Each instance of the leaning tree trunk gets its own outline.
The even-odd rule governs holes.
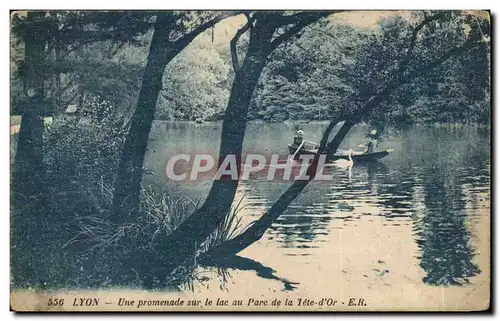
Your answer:
[[[265,18],[266,13],[262,13],[262,20],[248,17],[248,24],[238,31],[231,43],[231,51],[235,73],[235,77],[224,119],[221,140],[219,159],[219,166],[227,155],[232,155],[236,156],[239,176],[241,169],[241,155],[249,107],[252,96],[269,54],[280,44],[288,39],[309,24],[321,18],[323,15],[318,15],[299,23],[283,34],[272,40],[275,30],[281,26]],[[235,196],[238,185],[238,180],[215,180],[202,207],[197,210],[189,217],[171,234],[160,240],[166,246],[160,252],[149,256],[148,260],[155,268],[157,276],[166,279],[175,268],[182,265],[196,250],[197,245],[203,243],[212,232],[218,227],[230,210]],[[236,52],[237,39],[249,28],[251,29],[249,43],[243,64],[240,68]],[[155,285],[150,282],[144,285],[149,288]]]
[[[326,146],[326,142],[331,132],[337,121],[332,121],[323,135],[322,142],[320,145],[320,151],[315,157],[307,169],[308,180],[296,180],[279,198],[266,213],[241,234],[217,247],[206,254],[211,257],[224,257],[228,255],[236,254],[260,239],[271,225],[286,209],[290,204],[314,178],[319,160],[319,154],[325,153],[328,154],[334,154],[349,131],[356,122],[350,121],[346,121],[339,130],[332,141]]]
[[[197,245],[201,244],[216,228],[222,221],[230,209],[238,186],[238,180],[227,180],[221,179],[214,182],[203,205],[189,217],[171,234],[158,241],[166,246],[159,253],[155,253],[148,258],[149,266],[155,266],[157,276],[166,277],[177,267],[181,265],[188,257],[192,256]],[[241,69],[237,74],[233,83],[223,123],[219,159],[219,165],[227,155],[235,155],[238,166],[238,176],[241,170],[241,157],[243,142],[247,121],[247,115],[252,95],[265,64],[265,57],[260,48],[251,43]],[[150,277],[144,285],[149,288],[154,286]],[[143,271],[149,274],[150,271]]]
[[[44,40],[41,34],[41,29],[37,27],[37,20],[41,20],[44,16],[44,12],[29,12],[27,18],[28,27],[24,35],[25,51],[25,58],[23,72],[24,92],[26,98],[23,110],[18,140],[12,181],[14,195],[26,197],[30,199],[37,198],[43,194],[44,186],[44,177],[42,154],[42,141],[44,128],[43,115],[44,117],[43,86],[44,82],[43,75],[43,61],[45,45]]]
[[[140,190],[140,184],[142,177],[142,166],[147,148],[148,141],[156,109],[158,95],[162,88],[162,80],[165,68],[169,61],[174,57],[168,52],[173,50],[170,46],[168,39],[168,28],[165,26],[167,22],[160,19],[155,27],[155,29],[150,47],[136,109],[130,121],[130,128],[123,147],[117,171],[117,177],[114,185],[113,206],[113,220],[118,223],[123,221],[126,216],[137,210],[139,202]]]

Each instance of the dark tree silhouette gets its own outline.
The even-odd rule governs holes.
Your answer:
[[[130,127],[121,154],[114,186],[113,205],[113,220],[118,223],[123,221],[125,217],[138,210],[142,175],[142,168],[152,124],[156,110],[157,96],[162,88],[162,80],[166,66],[173,59],[197,36],[201,33],[227,17],[237,14],[236,12],[225,12],[205,22],[176,40],[171,40],[171,35],[177,27],[177,22],[183,18],[172,12],[162,12],[157,14],[157,18],[144,72],[136,108],[130,121]]]
[[[22,117],[15,160],[15,164],[13,174],[13,190],[15,195],[22,195],[31,199],[40,197],[43,192],[43,174],[44,176],[42,157],[42,138],[44,127],[44,106],[43,102],[44,88],[43,65],[45,50],[46,39],[43,24],[45,13],[38,11],[28,12],[22,34],[25,46],[25,58],[21,69],[25,96],[22,113]]]
[[[219,166],[227,155],[236,155],[238,175],[241,171],[241,155],[250,101],[262,71],[266,64],[271,53],[281,44],[296,35],[305,27],[334,12],[322,12],[305,12],[288,15],[284,15],[280,12],[259,12],[252,14],[247,13],[247,23],[236,34],[231,42],[232,61],[235,72],[235,76],[224,118],[219,156]],[[165,237],[163,241],[165,245],[164,251],[148,259],[161,275],[167,275],[174,269],[181,264],[193,253],[197,244],[201,244],[222,221],[229,211],[235,195],[238,184],[238,180],[227,180],[223,177],[219,180],[215,180],[203,205],[189,217],[171,234]],[[236,50],[236,45],[241,35],[248,30],[250,31],[249,42],[243,62],[240,66]],[[151,287],[152,283],[145,285]]]

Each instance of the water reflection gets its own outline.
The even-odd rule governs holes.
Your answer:
[[[283,291],[293,291],[300,284],[297,282],[293,282],[285,278],[277,276],[275,270],[256,261],[249,258],[243,257],[237,255],[230,257],[218,258],[214,261],[203,262],[204,267],[215,267],[219,277],[222,282],[221,287],[225,287],[228,280],[231,276],[231,270],[248,271],[254,271],[260,277],[269,280],[274,280],[283,284]]]
[[[490,180],[490,170],[489,131],[474,126],[446,127],[417,127],[403,131],[381,143],[380,148],[394,149],[393,154],[377,163],[353,167],[352,172],[328,167],[325,173],[334,176],[332,181],[312,182],[307,187],[268,230],[262,239],[251,246],[263,253],[278,253],[294,259],[297,265],[306,264],[327,249],[340,246],[330,237],[333,233],[353,227],[357,228],[362,219],[371,223],[374,230],[383,227],[393,228],[394,232],[412,230],[401,242],[416,245],[417,253],[412,254],[414,267],[420,267],[425,273],[422,282],[431,285],[463,284],[486,268],[476,263],[474,241],[478,231],[471,231],[471,226],[489,214]],[[200,125],[188,124],[167,125],[155,124],[152,135],[151,149],[157,152],[148,154],[147,167],[161,173],[166,155],[181,149],[216,150],[219,143],[220,124],[209,123]],[[265,175],[256,175],[253,180],[243,182],[238,188],[236,200],[243,198],[243,225],[259,218],[278,198],[289,187],[290,183],[266,181]],[[292,124],[250,123],[245,140],[245,150],[260,153],[277,153],[286,159],[287,151],[286,146],[296,130]],[[210,187],[210,183],[165,185],[160,175],[146,178],[145,184],[155,184],[173,194],[186,194],[195,200],[202,200]],[[363,141],[365,130],[360,126],[349,133],[341,148],[346,149],[353,148]],[[251,265],[260,277],[275,275],[273,270],[258,267],[259,257],[253,257],[253,264],[225,266],[226,270],[245,270]],[[327,123],[310,123],[304,126],[308,140],[318,141]],[[286,276],[287,270],[277,270],[277,274]],[[376,253],[380,258],[385,253]],[[168,141],[161,137],[169,137]],[[384,244],[383,239],[377,241]]]
[[[470,233],[465,224],[467,217],[464,207],[465,202],[459,185],[444,181],[446,176],[438,176],[434,175],[424,183],[426,212],[416,226],[417,241],[422,252],[420,258],[420,266],[427,272],[427,276],[422,280],[426,283],[436,285],[454,285],[468,283],[469,278],[478,274],[480,270],[473,262],[473,250],[469,243]]]

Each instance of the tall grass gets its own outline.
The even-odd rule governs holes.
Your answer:
[[[136,215],[127,217],[120,223],[115,223],[111,218],[113,214],[113,188],[101,179],[96,189],[87,191],[86,198],[91,208],[90,215],[76,216],[76,223],[79,228],[79,232],[67,242],[67,246],[74,244],[85,244],[88,250],[94,250],[103,251],[110,247],[119,245],[132,247],[138,245],[151,247],[160,234],[169,234],[178,227],[195,208],[194,202],[187,197],[173,198],[165,193],[157,193],[150,187],[141,190],[140,207]]]
[[[114,256],[111,265],[117,264],[106,269],[127,269],[129,274],[132,269],[136,273],[133,267],[124,262],[136,263],[140,259],[141,252],[159,252],[165,245],[158,241],[170,234],[192,213],[196,210],[197,206],[191,199],[185,196],[174,198],[165,193],[157,193],[150,187],[141,190],[140,209],[134,217],[127,217],[122,223],[118,224],[111,220],[113,188],[101,180],[95,189],[87,191],[86,196],[90,208],[87,215],[76,216],[77,233],[65,243],[64,248],[74,247],[84,252],[88,252],[109,258],[110,252]],[[213,248],[236,236],[242,228],[241,219],[238,214],[243,208],[241,199],[224,217],[223,221],[210,235],[207,240],[198,246],[184,265],[177,267],[163,284],[188,289],[194,289],[194,284],[207,282],[207,277],[197,269],[199,256]],[[150,275],[146,276],[135,276],[139,280]]]
[[[236,205],[232,206],[228,213],[224,215],[224,219],[219,225],[210,235],[207,239],[202,245],[201,252],[206,252],[213,248],[215,248],[229,240],[237,236],[243,229],[241,222],[242,218],[238,213],[245,208],[242,206],[243,196]]]

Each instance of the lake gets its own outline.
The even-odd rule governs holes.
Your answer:
[[[490,261],[490,128],[469,125],[416,126],[388,135],[380,142],[379,149],[391,149],[395,151],[375,165],[356,165],[350,170],[328,168],[335,180],[312,182],[267,231],[263,238],[240,253],[241,259],[222,272],[215,268],[200,268],[200,275],[206,276],[193,295],[199,297],[212,292],[222,295],[251,294],[262,295],[262,291],[285,292],[295,296],[324,293],[341,300],[362,297],[373,307],[424,309],[463,306],[489,291]],[[204,123],[155,121],[145,165],[156,174],[144,178],[143,185],[153,185],[174,195],[186,195],[196,201],[203,201],[212,183],[208,180],[192,183],[165,183],[164,168],[166,159],[178,152],[203,152],[217,154],[220,141],[221,122]],[[287,188],[290,183],[268,181],[257,176],[252,180],[244,181],[239,186],[235,202],[241,201],[243,208],[239,213],[244,226],[260,217]],[[286,156],[296,130],[293,123],[274,123],[252,122],[247,127],[244,146],[245,151]],[[341,146],[342,149],[361,150],[357,146],[365,141],[366,126],[360,125],[351,130]],[[306,140],[319,141],[327,122],[310,122],[302,124]]]

